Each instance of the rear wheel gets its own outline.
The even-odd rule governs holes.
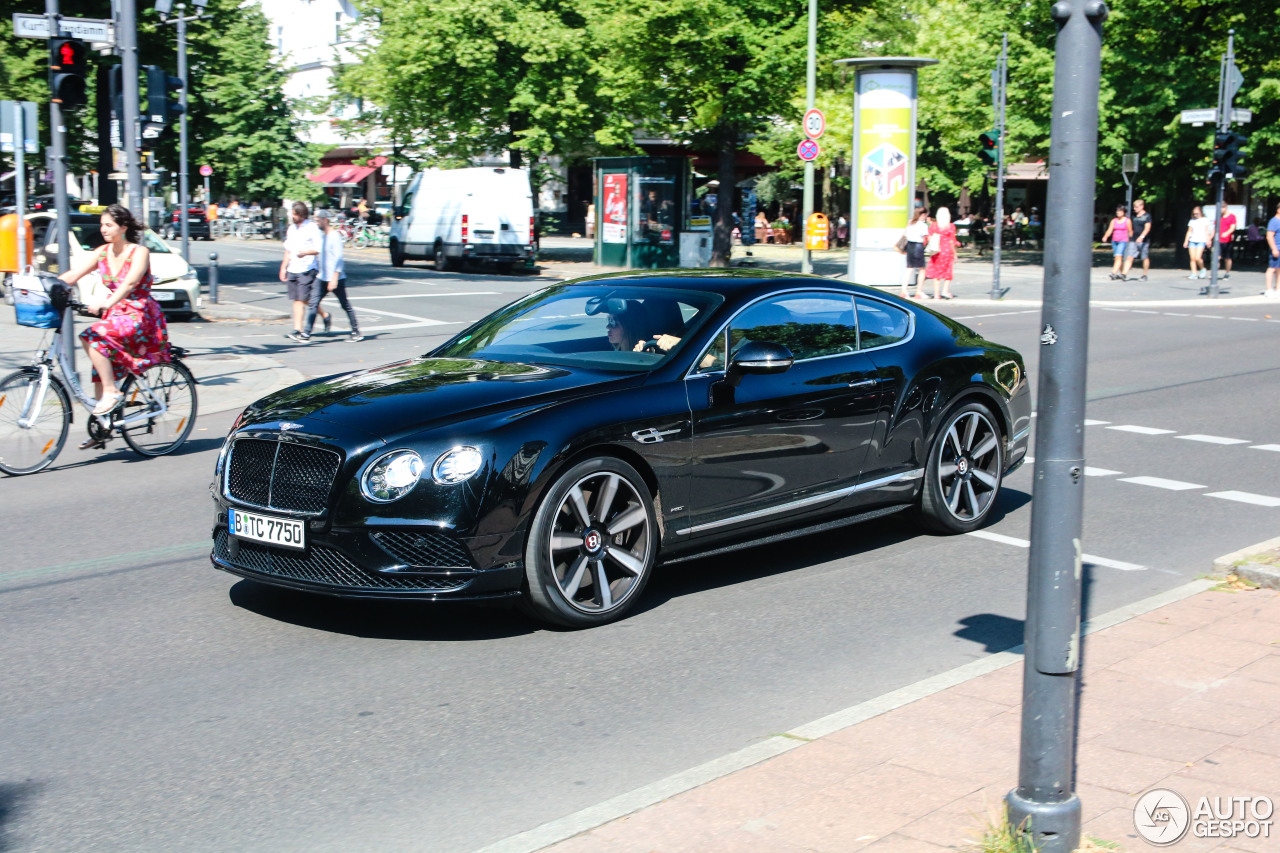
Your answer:
[[[0,471],[10,475],[30,474],[42,470],[52,463],[65,443],[71,419],[71,403],[65,389],[51,377],[41,393],[39,373],[18,371],[5,378],[0,384]]]
[[[963,533],[979,528],[991,513],[1000,489],[1004,467],[1002,435],[990,410],[980,403],[968,403],[948,415],[930,450],[921,497],[920,512],[925,525],[940,532]]]
[[[433,265],[436,270],[442,272],[453,271],[456,267],[455,263],[447,256],[442,241],[436,241],[434,252]]]
[[[619,619],[634,607],[650,577],[657,557],[658,537],[653,498],[641,475],[630,465],[610,456],[585,460],[562,474],[545,496],[534,517],[525,550],[526,594],[523,606],[536,618],[558,625],[575,628],[592,627]]]
[[[122,421],[151,409],[157,410],[156,402],[163,403],[165,408],[162,414],[118,427],[126,442],[136,452],[144,456],[160,456],[174,451],[184,443],[193,427],[197,412],[197,397],[195,381],[189,370],[180,361],[152,365],[142,374],[155,400],[150,399],[136,379],[130,375],[122,387],[125,403],[115,416],[114,422]]]

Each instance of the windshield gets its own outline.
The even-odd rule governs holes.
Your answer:
[[[674,356],[723,299],[718,294],[652,287],[631,287],[603,284],[599,285],[561,285],[537,292],[485,318],[459,337],[434,352],[433,356],[478,358],[627,371],[649,371]]]

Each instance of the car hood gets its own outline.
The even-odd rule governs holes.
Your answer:
[[[297,421],[306,419],[334,424],[386,440],[390,440],[446,423],[463,421],[495,411],[521,412],[559,400],[644,381],[643,376],[532,364],[424,356],[367,370],[320,379],[277,392],[255,403],[249,421]]]

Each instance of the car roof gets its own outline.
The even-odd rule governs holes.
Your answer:
[[[625,271],[599,274],[567,281],[566,285],[615,285],[633,287],[655,287],[696,290],[737,297],[748,296],[777,289],[782,285],[844,289],[855,292],[875,293],[874,289],[867,288],[844,281],[813,275],[766,270],[733,268],[708,270],[683,270]]]

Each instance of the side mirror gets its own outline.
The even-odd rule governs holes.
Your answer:
[[[397,206],[393,208],[393,217],[398,220],[403,219],[406,215],[406,211],[405,207],[401,206]]]
[[[737,387],[743,376],[750,374],[764,375],[782,373],[789,369],[794,362],[794,356],[788,348],[780,344],[766,341],[752,341],[742,346],[731,358],[726,375],[731,385]]]

